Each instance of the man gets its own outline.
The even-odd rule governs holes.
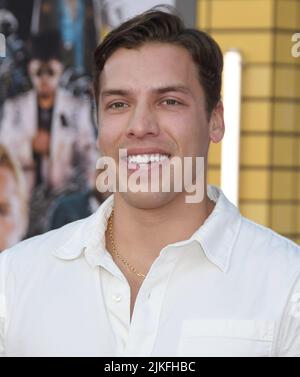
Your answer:
[[[25,236],[28,219],[27,218],[27,200],[24,187],[25,183],[20,169],[17,163],[11,156],[6,149],[0,143],[0,252],[8,248],[13,246]]]
[[[300,356],[300,323],[298,305],[300,290],[300,250],[296,245],[271,231],[246,220],[216,187],[208,187],[201,202],[191,203],[186,202],[187,190],[176,192],[173,179],[170,192],[159,191],[135,192],[129,188],[126,193],[121,179],[114,195],[108,198],[91,217],[21,244],[3,255],[0,260],[2,305],[0,311],[2,322],[0,348],[3,355],[42,356]],[[102,154],[124,164],[130,178],[139,173],[141,180],[158,171],[163,182],[161,164],[168,166],[172,158],[207,157],[210,142],[219,142],[224,134],[223,108],[220,99],[222,64],[221,51],[215,42],[203,32],[185,28],[176,16],[160,10],[152,10],[128,21],[108,35],[95,52],[95,91],[99,109],[100,134],[99,138]],[[119,149],[127,149],[127,160],[119,157]],[[193,181],[197,180],[198,172],[193,168]]]
[[[31,55],[28,67],[33,89],[12,99],[7,100],[4,105],[3,118],[0,127],[0,139],[20,162],[27,178],[28,191],[31,194],[29,236],[40,234],[47,230],[47,218],[46,214],[51,203],[59,195],[66,190],[71,191],[80,190],[92,187],[96,157],[96,144],[94,128],[91,113],[91,107],[88,102],[75,97],[59,85],[64,68],[62,61],[62,53],[59,34],[53,30],[34,36],[31,41]]]
[[[33,89],[12,99],[7,100],[4,105],[3,116],[0,127],[0,140],[15,154],[27,175],[29,193],[33,188],[43,185],[56,192],[63,191],[76,175],[74,165],[75,160],[80,161],[80,169],[85,172],[85,180],[91,185],[90,179],[94,174],[94,165],[96,158],[96,154],[93,125],[90,104],[75,97],[59,86],[60,81],[64,68],[62,61],[62,52],[58,32],[51,31],[32,37],[31,44],[30,60],[28,66],[28,70]]]

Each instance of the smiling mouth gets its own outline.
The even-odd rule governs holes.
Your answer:
[[[166,154],[163,154],[157,153],[155,154],[144,154],[132,155],[128,155],[127,158],[128,165],[133,165],[137,167],[143,167],[148,165],[167,161],[170,159],[170,155]]]

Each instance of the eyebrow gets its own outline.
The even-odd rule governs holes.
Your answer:
[[[109,89],[107,90],[106,90],[102,92],[101,93],[101,97],[104,97],[116,95],[125,96],[129,94],[131,92],[127,90],[117,89]]]
[[[168,86],[155,89],[154,92],[156,92],[160,94],[163,94],[169,92],[181,92],[185,94],[191,94],[191,92],[189,88],[183,85],[172,85]]]
[[[183,85],[167,85],[169,86],[155,88],[150,91],[156,94],[162,94],[170,92],[180,92],[186,94],[191,94],[191,92],[189,88]],[[101,94],[101,97],[114,96],[126,96],[131,95],[133,91],[124,89],[106,89],[108,90],[104,90]]]

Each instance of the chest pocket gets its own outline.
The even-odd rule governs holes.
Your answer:
[[[178,356],[205,357],[264,357],[271,356],[272,345],[274,336],[274,331],[275,325],[274,321],[260,320],[243,320],[220,319],[216,320],[184,320],[178,348]]]

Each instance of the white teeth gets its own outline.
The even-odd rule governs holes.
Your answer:
[[[145,164],[163,161],[169,158],[167,155],[159,154],[145,154],[141,155],[134,155],[128,156],[128,163],[137,164]]]

